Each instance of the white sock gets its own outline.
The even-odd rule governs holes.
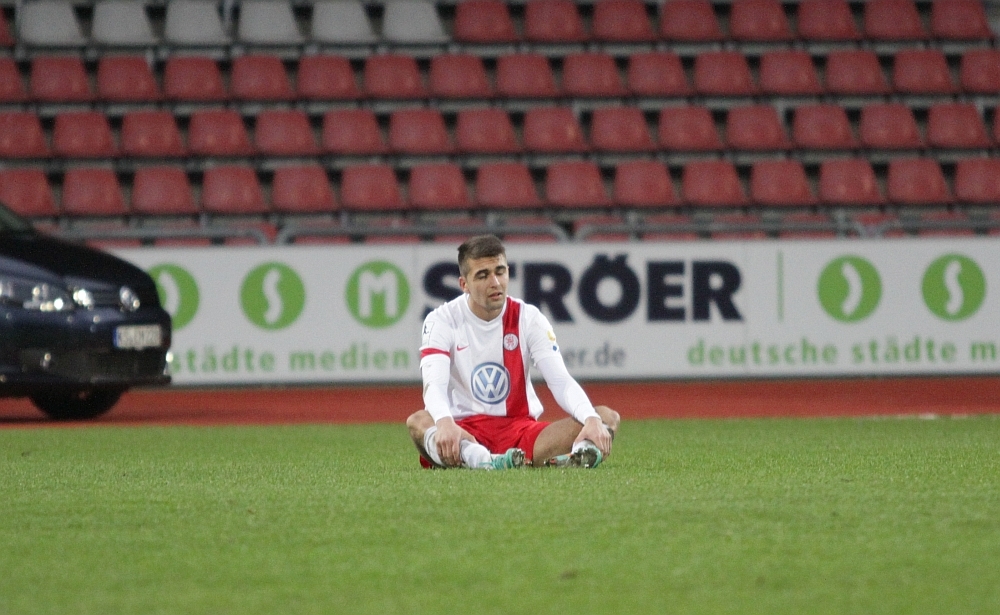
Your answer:
[[[596,445],[592,441],[585,439],[574,444],[571,450],[571,453],[574,453],[584,448],[591,447],[596,448]]]
[[[442,461],[439,455],[435,437],[437,429],[436,426],[432,426],[425,431],[424,439],[424,450],[435,464],[443,467],[445,465]]]
[[[463,462],[466,467],[475,469],[484,467],[489,465],[492,459],[492,455],[486,447],[478,443],[467,440],[462,440],[460,444],[460,452]]]

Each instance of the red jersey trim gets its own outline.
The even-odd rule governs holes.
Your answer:
[[[441,354],[446,356],[450,356],[449,352],[444,350],[433,348],[428,348],[420,351],[421,359],[425,358],[425,357],[437,354]]]
[[[510,391],[506,401],[506,413],[508,417],[529,416],[529,410],[525,379],[525,374],[519,328],[521,309],[521,304],[508,297],[506,308],[503,318],[503,334],[502,338],[504,366],[507,370],[510,378]],[[518,341],[513,349],[509,349],[506,340],[510,334]]]

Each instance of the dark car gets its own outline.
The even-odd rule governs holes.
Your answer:
[[[167,355],[171,341],[171,320],[160,304],[156,286],[148,274],[128,262],[100,251],[40,234],[27,222],[0,204],[0,397],[29,397],[38,408],[54,419],[88,419],[108,411],[128,388],[139,385],[168,384]]]

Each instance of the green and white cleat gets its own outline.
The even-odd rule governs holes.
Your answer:
[[[491,455],[491,462],[484,468],[495,470],[518,469],[524,467],[525,463],[525,452],[519,448],[510,448],[503,454],[497,454]]]
[[[545,467],[568,468],[596,468],[603,460],[603,456],[601,452],[595,445],[588,443],[577,450],[568,454],[559,455],[550,459],[545,462]]]

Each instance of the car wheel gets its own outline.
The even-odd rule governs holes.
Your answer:
[[[124,391],[120,389],[88,389],[79,391],[53,392],[32,395],[31,399],[35,406],[51,418],[58,420],[77,420],[94,418],[108,411],[117,403]]]

